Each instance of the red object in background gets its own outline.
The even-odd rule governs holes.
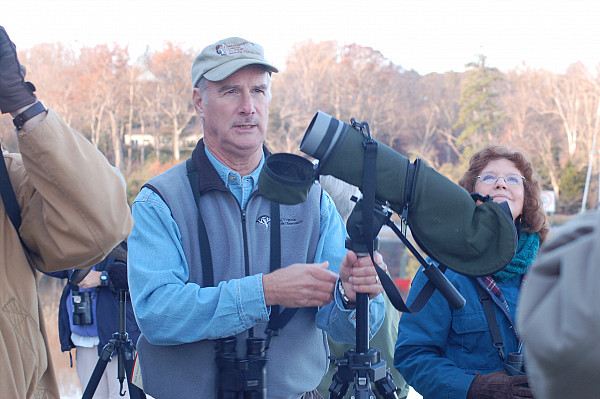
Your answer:
[[[399,291],[404,294],[407,294],[410,288],[410,285],[412,280],[410,279],[396,278],[395,277],[394,282]]]

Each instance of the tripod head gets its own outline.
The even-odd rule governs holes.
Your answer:
[[[348,237],[345,244],[346,248],[353,251],[360,257],[368,256],[379,249],[379,240],[377,236],[385,223],[390,219],[392,213],[382,202],[376,202],[375,210],[370,210],[373,214],[373,221],[371,231],[365,231],[363,208],[363,201],[354,196],[350,199],[356,203],[347,221],[347,227]],[[357,293],[357,319],[356,338],[357,352],[364,353],[368,352],[368,333],[369,329],[368,322],[368,294]]]
[[[367,241],[370,237],[365,237],[365,229],[363,215],[363,201],[352,195],[351,201],[356,203],[347,221],[347,229],[348,237],[346,241],[346,248],[354,252],[363,256],[369,256],[369,250]],[[385,204],[376,200],[375,206],[374,210],[368,210],[373,212],[373,222],[371,227],[370,238],[373,242],[373,251],[378,250],[379,240],[377,237],[381,229],[390,219],[392,212]]]

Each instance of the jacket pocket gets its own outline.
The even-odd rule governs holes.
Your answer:
[[[487,320],[483,311],[478,312],[464,313],[455,313],[452,320],[452,332],[449,338],[449,344],[448,352],[453,350],[457,353],[451,354],[458,366],[464,369],[487,370],[491,367],[495,367],[499,359],[497,352],[493,345],[493,342]]]

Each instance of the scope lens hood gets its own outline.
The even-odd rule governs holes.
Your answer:
[[[305,201],[309,191],[316,179],[316,172],[313,163],[307,159],[297,155],[286,153],[278,153],[268,156],[260,173],[258,181],[259,192],[268,199],[282,204],[293,205],[301,203]]]

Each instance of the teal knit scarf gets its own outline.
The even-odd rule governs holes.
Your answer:
[[[494,279],[497,280],[502,281],[517,275],[524,275],[529,265],[533,263],[537,254],[540,244],[539,235],[536,233],[530,233],[522,230],[519,239],[516,253],[510,264],[500,271],[493,275]]]

